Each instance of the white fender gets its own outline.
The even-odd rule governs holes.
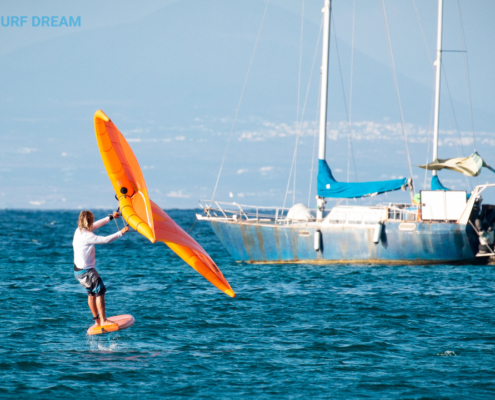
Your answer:
[[[383,224],[379,224],[381,223],[377,224],[376,224],[374,228],[373,241],[375,244],[379,243],[383,228]]]
[[[320,250],[321,240],[321,231],[316,231],[314,235],[314,247],[315,251],[319,251]]]

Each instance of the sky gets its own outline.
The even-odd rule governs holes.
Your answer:
[[[225,159],[214,200],[266,206],[278,206],[301,202],[315,207],[316,176],[314,150],[318,103],[319,67],[321,60],[320,31],[322,0],[270,0],[261,26],[266,0],[166,0],[158,1],[35,1],[9,2],[2,6],[0,32],[0,209],[75,209],[116,208],[113,190],[102,163],[94,134],[93,115],[100,108],[111,118],[132,146],[143,171],[151,198],[163,208],[197,208],[199,199],[211,199],[224,154]],[[363,181],[391,179],[410,175],[393,77],[382,6],[380,0],[333,1],[332,11],[327,146],[327,158],[337,180]],[[468,156],[476,148],[489,164],[495,165],[495,81],[493,74],[495,63],[495,2],[487,0],[444,0],[444,49],[443,62],[439,157]],[[437,10],[434,0],[384,1],[416,190],[420,190],[429,177],[416,166],[431,158],[431,130]],[[464,191],[477,184],[495,181],[493,173],[484,170],[478,178],[467,179],[452,172],[442,172],[439,177],[446,186]],[[80,26],[31,26],[45,15],[57,21],[80,18]],[[381,196],[376,202],[408,200],[407,192]],[[24,26],[12,26],[12,17],[27,17]],[[289,175],[297,141],[296,172]],[[464,36],[460,35],[459,8]],[[251,62],[258,31],[259,39]]]

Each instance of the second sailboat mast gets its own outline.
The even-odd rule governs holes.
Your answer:
[[[442,44],[442,33],[443,11],[443,0],[438,0],[438,14],[437,37],[436,61],[435,62],[436,70],[435,93],[434,125],[433,142],[433,160],[431,161],[436,161],[438,157],[438,139],[439,123],[440,101],[441,72]],[[437,171],[433,169],[433,175],[436,176],[437,175]]]

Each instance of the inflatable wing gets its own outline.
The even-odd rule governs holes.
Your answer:
[[[203,248],[193,239],[158,206],[151,200],[155,232],[156,236],[156,240],[161,241],[166,244],[189,265],[215,286],[230,296],[235,298],[235,294],[221,272],[213,261]]]
[[[216,287],[230,296],[235,298],[235,294],[226,279],[211,258],[201,246],[165,213],[162,209],[149,199],[148,193],[142,172],[130,146],[114,124],[102,111],[98,110],[95,114],[95,131],[102,159],[118,199],[122,216],[130,226],[154,243],[158,240],[166,244],[188,264]]]
[[[98,144],[104,165],[119,201],[119,205],[122,215],[129,225],[148,239],[153,243],[155,242],[154,226],[152,217],[151,206],[144,178],[138,163],[130,147],[125,139],[110,119],[99,109],[95,114],[95,129]]]

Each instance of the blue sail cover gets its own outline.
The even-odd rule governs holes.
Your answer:
[[[442,185],[438,177],[439,176],[432,176],[431,183],[431,190],[435,191],[437,190],[441,190],[448,191],[451,190],[447,188]]]
[[[352,183],[338,182],[335,180],[327,163],[325,160],[319,160],[319,168],[317,180],[317,192],[318,196],[328,198],[357,198],[397,190],[408,184],[407,178],[385,181],[363,182],[350,182]]]
[[[431,181],[431,190],[435,191],[440,190],[446,191],[450,191],[452,189],[449,189],[443,186],[438,177],[438,176],[433,175]],[[469,199],[471,196],[470,192],[466,194],[467,199]]]

